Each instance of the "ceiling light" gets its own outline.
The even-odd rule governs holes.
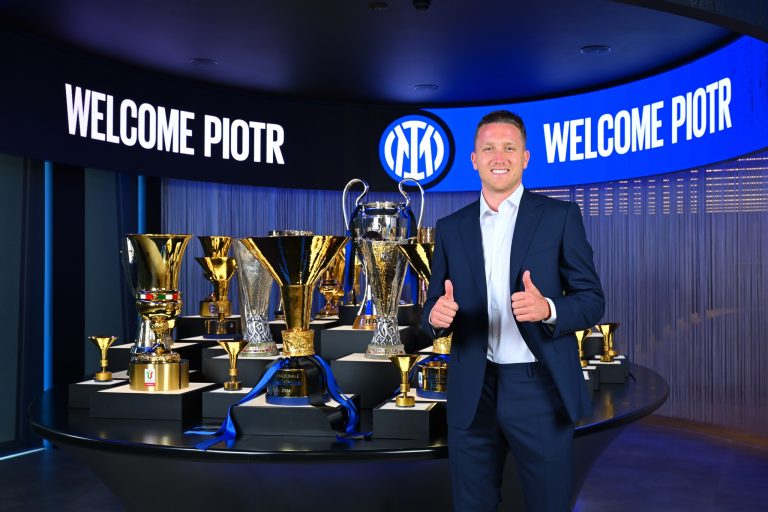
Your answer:
[[[216,60],[208,58],[192,58],[194,59],[190,59],[189,63],[194,66],[214,66],[218,64]]]

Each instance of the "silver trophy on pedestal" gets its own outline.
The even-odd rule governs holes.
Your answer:
[[[365,357],[381,358],[404,353],[397,324],[397,313],[404,274],[408,265],[398,248],[398,243],[403,243],[410,237],[415,236],[420,225],[424,206],[424,191],[414,179],[403,179],[398,185],[398,189],[405,199],[404,203],[388,201],[362,202],[369,190],[368,183],[359,179],[353,179],[345,187],[342,199],[342,207],[346,225],[354,241],[355,251],[360,254],[366,279],[366,291],[354,327],[375,329],[376,333]],[[410,199],[403,186],[410,181],[419,188],[421,194],[420,211],[417,221],[410,207]],[[363,185],[364,190],[355,200],[355,207],[349,218],[347,212],[347,196],[351,187],[358,183]],[[363,249],[363,240],[387,243],[369,244]]]
[[[240,354],[240,358],[246,358],[278,355],[278,350],[276,344],[272,337],[268,321],[268,310],[270,294],[273,279],[269,273],[249,250],[238,240],[234,245],[234,252],[237,263],[237,273],[239,284],[239,295],[241,307],[241,320],[243,339],[248,343]]]

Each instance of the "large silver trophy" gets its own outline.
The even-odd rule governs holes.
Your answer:
[[[365,299],[362,304],[354,326],[375,324],[374,338],[367,348],[366,357],[387,359],[390,355],[404,354],[404,349],[400,341],[397,314],[404,276],[408,263],[398,247],[410,237],[415,235],[420,225],[424,206],[424,191],[414,179],[403,179],[398,185],[398,189],[405,199],[404,203],[388,201],[362,202],[369,190],[368,183],[359,179],[353,179],[345,187],[342,199],[342,205],[345,222],[354,241],[355,251],[361,255],[366,281]],[[419,188],[421,196],[419,217],[417,221],[410,207],[410,199],[403,187],[408,182],[412,182]],[[351,187],[358,183],[363,185],[364,190],[355,200],[355,207],[351,215],[347,216],[347,196]]]
[[[234,252],[237,263],[237,269],[243,338],[248,343],[240,354],[240,358],[247,358],[278,355],[277,345],[272,337],[268,322],[268,308],[273,279],[269,273],[252,253],[239,241],[239,240],[234,243]]]

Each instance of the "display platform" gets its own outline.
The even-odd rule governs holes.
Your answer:
[[[31,423],[38,433],[56,445],[72,453],[91,468],[119,499],[127,510],[144,510],[149,499],[154,508],[168,507],[190,510],[217,510],[222,507],[242,509],[336,511],[344,508],[370,511],[451,510],[447,444],[444,435],[430,440],[377,438],[375,432],[372,440],[338,440],[332,437],[241,435],[229,446],[221,442],[204,452],[194,447],[202,437],[184,435],[185,430],[200,425],[199,421],[142,420],[91,418],[88,409],[68,408],[68,388],[62,387],[46,391],[33,402],[29,412]],[[592,464],[624,427],[658,409],[668,397],[668,385],[656,372],[640,366],[630,365],[632,377],[626,384],[602,384],[593,394],[594,414],[580,421],[575,432],[573,502]],[[505,472],[503,490],[505,507],[514,511],[521,495],[516,483],[514,463],[508,463]],[[125,475],[150,474],[159,475],[157,491],[148,485],[138,492],[134,480]],[[362,410],[361,430],[371,429],[371,410]],[[392,493],[393,478],[412,484]]]

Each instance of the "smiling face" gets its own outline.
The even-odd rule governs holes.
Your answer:
[[[486,201],[492,209],[497,210],[500,203],[515,191],[521,182],[523,172],[526,168],[531,154],[525,147],[525,143],[520,129],[513,124],[500,122],[483,125],[479,128],[475,142],[475,151],[470,154],[474,169],[478,171],[482,186],[482,192]]]

